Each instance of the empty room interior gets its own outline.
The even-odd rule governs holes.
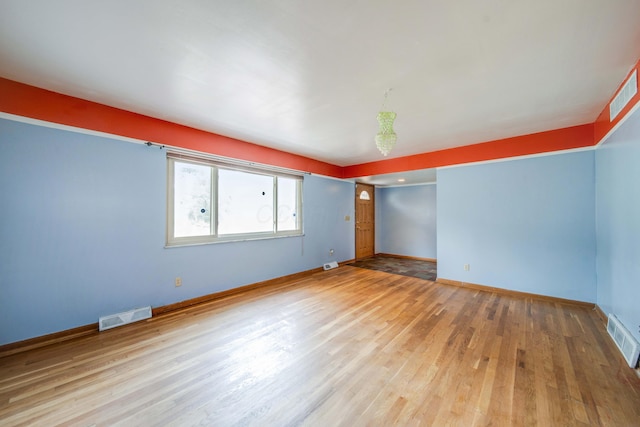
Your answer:
[[[0,425],[214,425],[221,426],[434,425],[640,426],[640,92],[640,2],[634,0],[341,2],[148,0],[96,2],[0,0]],[[391,263],[428,262],[435,266],[429,278],[363,267],[360,262],[384,259]]]

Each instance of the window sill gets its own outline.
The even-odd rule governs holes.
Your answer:
[[[223,238],[214,240],[202,241],[171,243],[166,243],[164,247],[166,249],[171,249],[175,248],[197,246],[222,244],[227,243],[232,243],[256,241],[287,238],[298,237],[305,237],[304,232],[299,234],[289,234],[277,235],[244,237],[240,236],[234,236],[227,238]]]

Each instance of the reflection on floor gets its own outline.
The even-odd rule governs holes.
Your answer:
[[[396,257],[391,255],[376,255],[376,256],[355,261],[349,265],[356,267],[363,268],[401,275],[419,278],[432,281],[435,281],[437,277],[437,265],[435,262],[413,259]]]

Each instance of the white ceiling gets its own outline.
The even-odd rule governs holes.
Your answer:
[[[416,170],[408,172],[403,172],[377,175],[375,176],[369,176],[359,177],[356,181],[377,186],[401,186],[423,184],[432,183],[436,183],[437,179],[436,169],[426,169],[422,170]]]
[[[201,0],[0,0],[0,75],[5,78],[344,166],[383,159],[372,140],[377,130],[376,117],[387,89],[392,87],[386,106],[398,114],[395,126],[399,141],[390,158],[593,122],[640,56],[640,0],[406,0],[402,1],[342,0],[205,1]]]

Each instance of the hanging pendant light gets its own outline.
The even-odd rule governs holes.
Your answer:
[[[381,111],[377,114],[377,120],[379,124],[379,131],[375,137],[376,146],[383,155],[387,156],[396,145],[397,136],[393,128],[393,123],[397,115],[395,112],[388,111],[384,111],[387,96],[391,89],[388,89],[385,93],[385,97]]]

